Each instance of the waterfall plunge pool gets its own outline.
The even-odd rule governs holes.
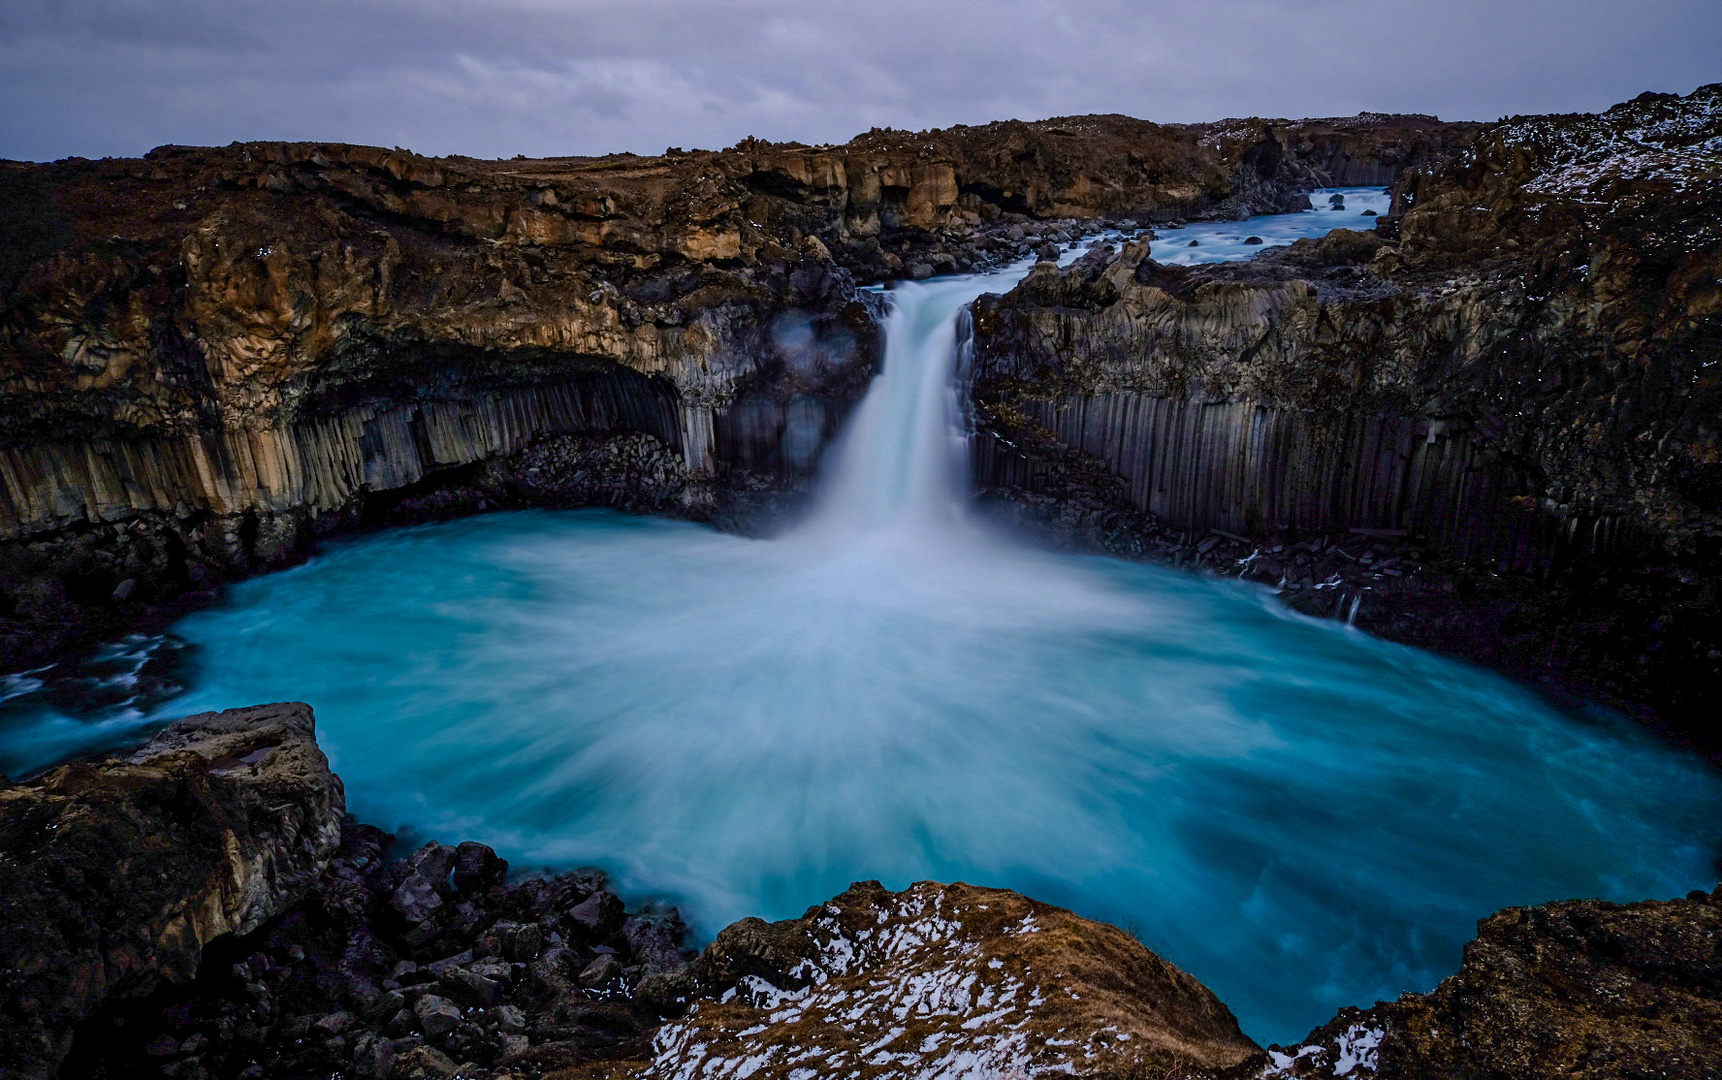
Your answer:
[[[1216,990],[1256,1040],[1290,1042],[1343,1006],[1428,988],[1455,968],[1478,919],[1503,906],[1574,897],[1661,898],[1714,884],[1722,780],[1606,713],[1574,718],[1505,678],[1285,611],[1264,589],[1145,565],[1040,552],[971,524],[963,515],[965,459],[952,378],[956,313],[978,293],[1008,288],[1017,271],[897,289],[884,371],[834,447],[819,508],[805,527],[777,540],[752,540],[689,524],[591,510],[503,513],[336,542],[303,566],[236,585],[224,602],[175,626],[197,656],[192,688],[163,715],[296,698],[316,707],[321,735],[358,818],[443,839],[486,841],[519,866],[603,866],[626,896],[674,901],[704,935],[741,916],[792,917],[862,878],[899,888],[922,877],[1006,887],[1124,926]],[[91,722],[15,706],[0,741],[9,768],[113,739],[153,717]],[[1264,234],[1254,222],[1202,227],[1244,234]]]

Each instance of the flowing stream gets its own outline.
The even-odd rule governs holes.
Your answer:
[[[965,519],[966,460],[955,374],[959,316],[977,294],[1009,288],[1022,269],[893,289],[885,368],[828,458],[824,495],[804,526],[777,540],[750,540],[695,525],[594,511],[504,513],[341,541],[303,566],[237,585],[223,606],[191,615],[175,628],[199,656],[195,683],[170,714],[295,698],[315,705],[323,739],[359,818],[447,840],[482,839],[521,866],[602,865],[627,896],[675,901],[705,935],[744,915],[790,918],[862,878],[898,887],[924,877],[1009,887],[1124,926],[1217,991],[1257,1040],[1290,1042],[1346,1005],[1428,988],[1455,968],[1478,919],[1503,906],[1571,897],[1664,898],[1714,884],[1722,784],[1708,771],[1607,714],[1571,716],[1494,674],[1287,612],[1263,589],[1150,566],[1037,551]],[[90,720],[16,708],[1,736],[12,768],[107,739],[143,718]],[[1301,215],[1317,233],[1347,214]]]

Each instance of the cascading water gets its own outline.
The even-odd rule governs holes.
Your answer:
[[[1478,918],[1503,906],[1575,896],[1662,897],[1713,884],[1721,786],[1706,770],[1606,716],[1566,717],[1521,687],[1467,666],[1288,613],[1263,590],[1142,565],[1037,552],[962,521],[963,456],[952,370],[956,315],[971,297],[1012,283],[1005,275],[902,286],[894,292],[886,367],[833,453],[827,492],[806,528],[779,541],[750,540],[683,523],[587,511],[500,514],[343,541],[306,565],[236,586],[225,606],[193,615],[175,629],[197,647],[202,670],[171,714],[283,699],[308,700],[359,818],[451,840],[485,840],[519,865],[604,865],[627,895],[671,898],[707,933],[740,916],[792,917],[859,878],[964,880],[1012,888],[1138,929],[1147,943],[1215,988],[1256,1039],[1291,1041],[1344,1005],[1426,988],[1454,968]],[[9,723],[0,770],[11,772],[114,734],[42,710]]]
[[[954,369],[958,345],[957,322],[969,303],[984,292],[1007,288],[1022,275],[1020,270],[994,275],[945,280],[923,285],[905,284],[897,286],[885,329],[886,353],[884,369],[846,427],[833,456],[830,479],[806,533],[827,539],[891,531],[937,542],[932,536],[960,528],[967,471],[966,439],[961,428]]]

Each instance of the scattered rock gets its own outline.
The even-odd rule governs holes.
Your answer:
[[[392,1076],[402,1080],[449,1080],[457,1074],[459,1066],[445,1054],[429,1046],[418,1046],[401,1053],[393,1065]]]
[[[436,1038],[451,1031],[458,1025],[461,1015],[459,1008],[445,998],[428,994],[419,998],[412,1009],[421,1029],[428,1037]]]
[[[568,921],[572,928],[593,938],[607,937],[621,928],[625,915],[625,910],[619,896],[601,889],[586,898],[568,912]]]
[[[1260,245],[1264,243],[1263,238],[1254,235],[1248,237],[1242,242],[1247,245]]]
[[[621,963],[612,955],[605,954],[599,956],[581,970],[578,978],[580,985],[592,989],[598,988],[610,983],[621,977],[623,970]]]

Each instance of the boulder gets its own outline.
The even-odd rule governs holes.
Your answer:
[[[70,1046],[74,1025],[106,1003],[148,995],[166,982],[189,980],[195,974],[204,946],[219,935],[249,933],[307,893],[334,853],[340,840],[344,794],[314,738],[314,717],[308,705],[288,703],[196,715],[173,722],[133,755],[62,765],[33,782],[0,788],[0,936],[0,1059],[15,1077],[51,1077]]]
[[[593,938],[608,936],[620,928],[625,917],[625,909],[619,897],[609,891],[599,891],[586,898],[568,912],[566,920],[578,932]]]
[[[455,850],[456,855],[451,874],[453,886],[462,893],[487,890],[502,883],[506,878],[508,863],[497,855],[494,850],[485,845],[469,841],[460,843]]]
[[[461,1017],[460,1009],[452,1002],[441,996],[428,994],[420,997],[412,1009],[422,1031],[433,1038],[446,1034],[457,1026]]]
[[[721,932],[696,965],[705,995],[684,1018],[661,1027],[653,1043],[654,1059],[639,1066],[638,1076],[747,1075],[759,1080],[805,1075],[843,1075],[860,1070],[870,1077],[1051,1075],[1161,1075],[1172,1070],[1226,1068],[1260,1055],[1225,1006],[1195,979],[1155,955],[1122,931],[1004,890],[920,882],[899,893],[867,881],[795,920],[771,924],[748,918]]]
[[[579,983],[586,988],[594,989],[604,986],[622,975],[623,967],[614,955],[604,954],[598,956],[580,972]]]
[[[418,1046],[401,1053],[393,1066],[392,1075],[403,1080],[446,1080],[456,1075],[460,1068],[454,1061],[440,1051],[428,1046]]]

